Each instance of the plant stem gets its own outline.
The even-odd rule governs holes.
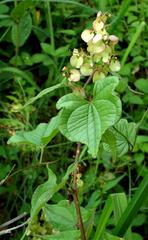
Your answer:
[[[91,82],[93,74],[91,75],[90,75],[83,87],[83,89],[85,89],[87,85]]]
[[[73,192],[74,202],[75,206],[77,215],[78,226],[79,230],[80,228],[81,240],[86,240],[85,232],[82,218],[79,204],[78,195],[77,179],[78,167],[78,162],[80,154],[81,143],[77,143],[77,146],[75,160],[75,170],[73,176],[73,188],[74,194]]]
[[[45,5],[47,8],[47,15],[48,13],[47,23],[50,30],[50,36],[51,44],[54,50],[55,48],[54,35],[53,26],[51,12],[50,2],[48,0],[47,2],[46,0]]]
[[[41,164],[42,162],[44,150],[44,149],[43,145],[41,148],[40,157],[39,163]]]

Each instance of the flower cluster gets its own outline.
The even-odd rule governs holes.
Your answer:
[[[65,76],[67,77],[70,82],[77,82],[82,78],[80,77],[92,76],[94,82],[95,81],[104,78],[110,72],[115,72],[120,70],[120,64],[116,57],[114,53],[114,47],[118,42],[118,38],[114,35],[108,35],[110,34],[106,31],[105,24],[107,19],[107,15],[102,13],[103,12],[98,12],[97,16],[92,25],[92,29],[87,29],[82,32],[81,37],[83,41],[87,44],[87,50],[85,51],[82,49],[74,49],[72,55],[70,59],[70,63],[71,67],[70,69],[65,67],[64,67],[63,71]]]

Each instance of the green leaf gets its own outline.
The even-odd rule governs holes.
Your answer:
[[[28,132],[22,131],[18,132],[8,140],[8,144],[17,143],[34,144],[32,145],[41,146],[42,144],[42,138],[44,135],[47,128],[47,124],[46,123],[42,123],[38,125],[35,130],[29,131]]]
[[[103,240],[124,240],[124,239],[117,236],[115,236],[107,232],[105,232],[103,236]],[[99,239],[98,238],[98,240],[99,240]]]
[[[14,23],[12,27],[12,31],[11,33],[12,37],[12,41],[15,46],[17,47],[21,47],[25,43],[29,36],[31,32],[32,26],[32,19],[29,13],[25,13],[20,20],[21,21],[17,24]]]
[[[118,154],[118,156],[121,156],[128,152],[129,147],[133,147],[135,142],[136,134],[136,124],[132,122],[130,123],[125,119],[120,119],[118,123],[108,131],[105,132],[103,140],[105,142],[104,147],[106,151],[113,151],[114,144],[114,140],[115,137],[116,145],[116,150]],[[111,131],[114,136],[114,138],[112,136],[112,140],[111,138],[108,138],[109,131]]]
[[[127,199],[125,193],[114,193],[116,194],[111,194],[110,196],[112,200],[113,209],[115,224],[116,226],[118,223],[118,222],[120,219],[127,206]],[[131,237],[131,229],[129,225],[128,231],[127,231],[125,236],[125,240],[129,240],[133,239]]]
[[[60,57],[64,57],[69,55],[69,45],[68,45],[61,47],[57,49],[56,48],[55,55],[55,56]]]
[[[104,134],[102,138],[102,142],[106,144],[104,144],[105,151],[107,148],[107,151],[110,150],[112,154],[113,160],[114,161],[115,161],[117,156],[116,157],[117,153],[116,144],[116,139],[114,134],[109,128]]]
[[[122,237],[126,232],[128,228],[132,223],[132,222],[135,218],[138,211],[142,206],[142,204],[146,201],[147,197],[148,187],[148,171],[145,175],[143,180],[139,186],[135,194],[122,215],[118,223],[113,232],[114,234],[119,236]]]
[[[65,87],[64,86],[64,82],[65,78],[62,82],[51,87],[47,88],[43,90],[37,95],[36,96],[29,99],[23,107],[24,108],[29,105],[31,104],[45,95],[59,88]]]
[[[36,219],[37,215],[41,209],[50,198],[51,200],[51,198],[55,192],[56,186],[57,186],[56,181],[56,176],[48,167],[48,180],[44,183],[37,187],[37,188],[34,193],[32,198],[31,205],[30,222],[31,222]]]
[[[55,138],[55,136],[58,132],[59,122],[60,118],[59,120],[59,116],[54,117],[52,118],[47,126],[46,130],[43,136],[42,137],[42,143],[46,144],[50,142],[51,141],[54,136]]]
[[[97,240],[101,239],[101,238],[103,234],[107,223],[111,214],[112,210],[112,202],[110,198],[109,198],[106,203],[103,209],[101,216],[99,216],[99,220],[98,221],[96,230],[95,235],[93,239],[93,240]]]
[[[23,78],[21,79],[24,79],[38,90],[39,90],[39,88],[37,84],[35,82],[30,76],[28,73],[17,68],[13,67],[1,67],[0,69],[0,73],[6,72],[11,73],[11,77],[10,75],[9,79],[13,79],[15,75],[17,75],[21,77]]]
[[[41,43],[41,47],[45,53],[46,53],[52,56],[55,56],[55,50],[54,50],[52,45],[45,43]]]
[[[53,137],[57,134],[58,130],[59,122],[59,117],[57,116],[53,118],[52,118],[50,122],[48,124],[44,123],[39,124],[34,130],[30,131],[27,132],[23,131],[18,132],[8,140],[8,144],[17,143],[32,144],[36,146],[40,147],[49,143]]]
[[[39,186],[38,186],[33,195],[31,205],[32,205],[31,212],[31,219],[29,224],[31,224],[32,220],[35,220],[37,216],[37,215],[41,209],[41,208],[45,207],[45,204],[50,200],[54,193],[58,192],[61,188],[63,188],[66,183],[66,182],[68,179],[70,174],[74,171],[75,165],[73,164],[71,164],[68,168],[66,173],[59,184],[56,184],[56,176],[48,167],[48,180],[44,183]]]
[[[74,203],[68,204],[70,203],[66,200],[59,202],[58,204],[54,204],[52,205],[46,204],[43,210],[46,222],[47,222],[53,225],[54,228],[60,230],[58,231],[63,231],[76,229],[77,219]],[[81,212],[83,220],[84,223],[89,220],[90,214],[91,213],[87,210],[83,208],[81,208]]]
[[[105,130],[116,123],[120,116],[121,112],[121,103],[119,98],[115,94],[114,90],[118,83],[117,77],[109,77],[96,82],[94,87],[93,100],[89,101],[85,99],[81,96],[77,95],[74,93],[68,94],[64,96],[58,101],[57,106],[58,109],[63,108],[60,113],[60,126],[59,128],[62,134],[66,136],[69,139],[74,142],[80,142],[86,144],[88,147],[89,153],[95,156],[97,153],[101,137]]]
[[[111,22],[110,27],[110,33],[112,33],[116,27],[120,22],[121,20],[127,12],[131,2],[131,0],[123,0],[121,5],[120,6],[119,11],[118,9],[118,13],[115,19]]]
[[[35,5],[36,3],[36,1],[28,0],[24,0],[20,2],[19,2],[15,8],[14,7],[11,13],[11,17],[15,20],[17,20],[23,16],[27,9]]]
[[[80,237],[80,231],[78,230],[70,230],[72,231],[68,231],[58,232],[53,235],[49,235],[45,236],[47,235],[41,236],[41,238],[43,240],[70,240],[68,239],[73,240],[78,240]]]
[[[124,174],[120,176],[115,178],[115,179],[107,181],[108,182],[105,182],[103,189],[104,192],[108,191],[108,190],[113,188],[114,187],[123,179],[126,174],[125,172]]]
[[[139,79],[135,82],[135,86],[137,87],[137,89],[145,93],[148,93],[148,80],[144,79]]]

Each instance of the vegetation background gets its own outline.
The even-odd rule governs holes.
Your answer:
[[[8,145],[6,140],[18,130],[32,130],[41,122],[47,123],[57,112],[55,105],[57,101],[67,90],[59,89],[43,97],[31,105],[20,111],[20,107],[24,105],[28,99],[38,94],[41,90],[56,84],[62,81],[61,69],[68,63],[73,48],[83,47],[83,43],[80,37],[82,31],[89,26],[99,10],[112,13],[110,29],[120,40],[116,49],[122,65],[120,72],[120,83],[117,89],[123,102],[123,117],[128,120],[139,124],[139,128],[135,146],[125,155],[113,161],[110,154],[104,151],[96,159],[92,159],[85,150],[81,160],[81,169],[83,185],[80,190],[80,201],[83,206],[96,206],[100,213],[109,193],[125,192],[129,200],[132,196],[147,170],[148,137],[146,136],[148,128],[147,122],[148,116],[146,110],[148,102],[148,83],[147,79],[148,55],[147,43],[148,35],[146,22],[148,17],[148,5],[146,0],[76,0],[72,1],[68,0],[33,1],[1,0],[0,5],[0,184],[0,225],[24,212],[29,213],[32,195],[36,187],[47,180],[46,162],[50,162],[50,166],[60,180],[67,168],[73,161],[76,146],[59,134],[52,141],[44,150],[42,164],[39,163],[40,149],[29,145]],[[132,229],[135,234],[134,240],[148,239],[148,225],[147,212],[148,206],[147,201],[141,206],[137,216],[132,223]],[[61,200],[70,198],[69,185],[54,195],[51,203],[57,203]],[[24,230],[22,228],[5,236],[1,239],[20,239]]]

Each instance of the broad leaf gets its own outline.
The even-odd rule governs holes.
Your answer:
[[[63,108],[60,113],[60,119],[61,119],[59,128],[62,134],[66,136],[69,139],[74,142],[80,142],[86,144],[88,148],[89,153],[95,156],[97,153],[99,145],[102,135],[105,131],[107,129],[111,126],[115,124],[119,118],[121,113],[121,103],[119,98],[115,94],[114,90],[118,83],[117,77],[108,77],[95,83],[93,95],[93,100],[89,101],[80,96],[73,93],[66,95],[59,100],[57,104],[57,109]]]
[[[60,230],[58,231],[63,231],[72,230],[76,229],[77,222],[77,218],[75,208],[74,203],[71,203],[71,204],[67,201],[63,200],[65,201],[62,201],[57,204],[52,205],[46,204],[43,210],[46,222],[51,223],[54,228]],[[87,210],[83,208],[81,208],[81,212],[83,220],[83,222],[84,222],[88,221],[90,216],[90,212]]]
[[[29,13],[25,13],[20,20],[19,24],[14,24],[12,28],[12,41],[15,46],[20,47],[23,45],[24,45],[25,42],[28,38],[31,32],[32,26],[32,19]]]
[[[123,238],[119,238],[121,237],[115,236],[113,235],[108,232],[105,232],[103,236],[103,240],[126,240]],[[99,239],[98,238],[98,240],[99,240]]]
[[[31,216],[29,224],[31,224],[33,220],[36,220],[37,215],[41,209],[41,208],[45,207],[45,204],[50,200],[54,193],[58,192],[61,188],[63,188],[70,174],[74,171],[75,165],[73,164],[71,164],[68,168],[66,173],[59,184],[56,183],[56,175],[50,170],[52,169],[47,168],[48,170],[48,180],[44,183],[38,186],[33,195],[31,203]]]
[[[57,187],[56,180],[56,176],[48,167],[48,180],[44,183],[39,186],[38,186],[33,195],[31,203],[31,211],[30,222],[35,219],[36,219],[37,215],[41,209],[45,204],[53,195],[56,191],[56,185]]]
[[[53,118],[52,118],[50,122],[48,124],[44,123],[39,124],[36,128],[35,130],[29,131],[28,132],[22,131],[18,132],[8,140],[8,144],[15,143],[33,144],[34,145],[40,147],[40,146],[48,144],[57,133],[58,131],[59,121],[59,117],[57,116]]]
[[[21,18],[28,8],[34,7],[37,3],[36,1],[30,0],[25,0],[18,2],[15,8],[14,7],[11,13],[11,17],[16,21],[17,19],[17,22],[19,18]]]
[[[128,123],[126,119],[121,119],[114,127],[109,130],[106,131],[104,135],[103,141],[105,142],[104,147],[106,151],[113,151],[113,147],[114,143],[113,141],[115,141],[116,149],[118,156],[121,156],[128,152],[129,146],[130,148],[134,146],[136,135],[136,124],[132,122],[130,123]],[[114,139],[113,137],[112,140],[108,138],[109,134],[110,131],[114,135]]]
[[[145,93],[148,93],[148,80],[146,79],[139,79],[135,82],[135,86],[137,87],[137,89]]]
[[[60,232],[56,231],[58,232],[52,235],[46,235],[42,236],[42,240],[76,240],[80,239],[80,231],[78,230],[69,230],[71,231],[66,231]]]

